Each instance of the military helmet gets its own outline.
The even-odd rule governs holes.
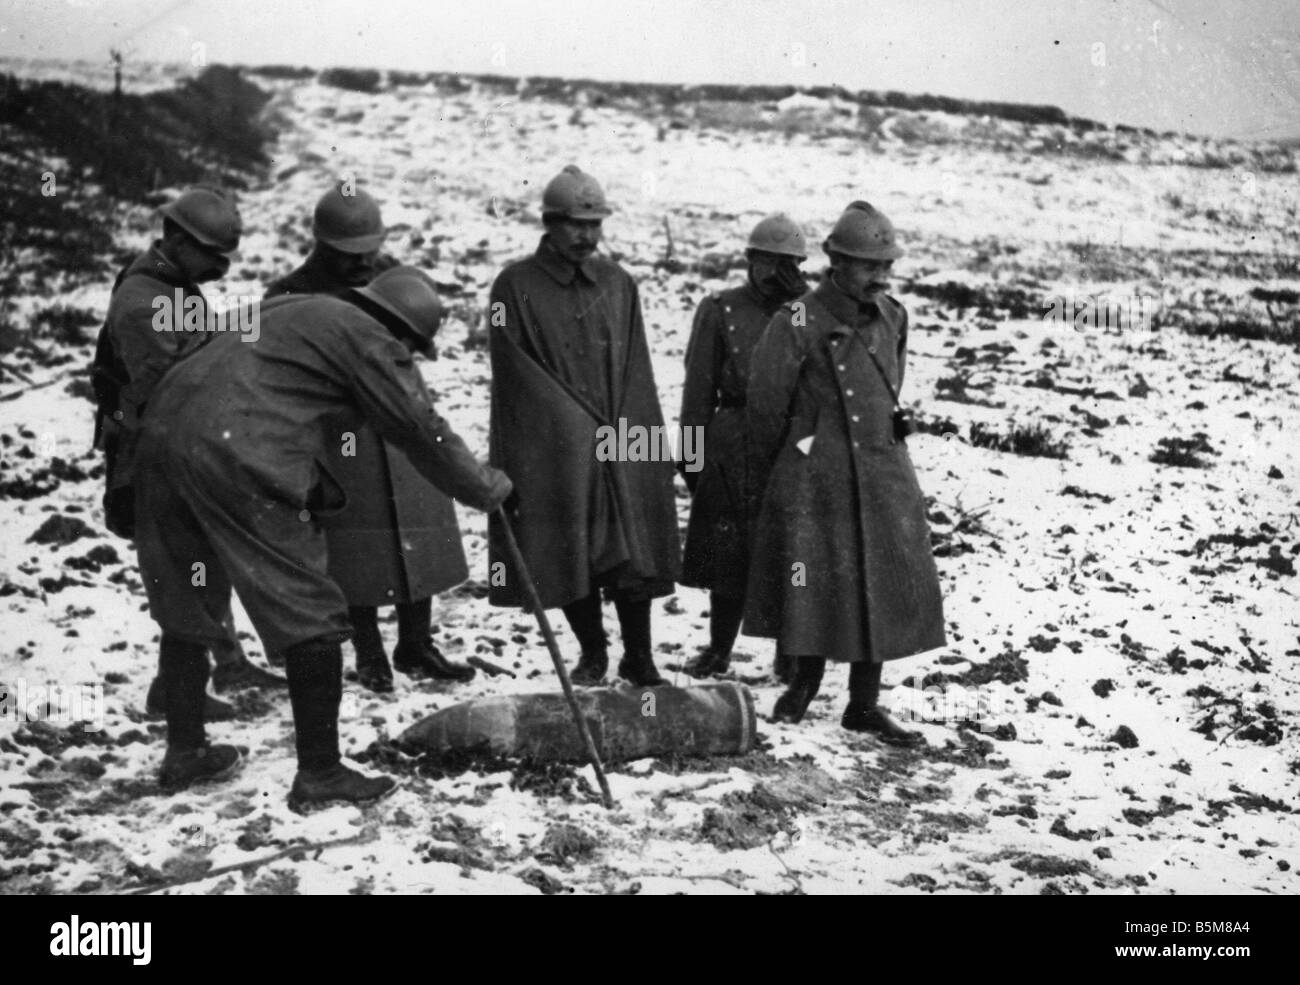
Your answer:
[[[386,235],[378,203],[365,191],[340,184],[322,196],[316,205],[313,218],[312,233],[316,240],[344,253],[365,254],[379,249]]]
[[[426,273],[412,266],[396,266],[383,272],[367,285],[352,290],[397,318],[418,338],[420,351],[428,353],[432,350],[433,339],[445,313],[434,282]]]
[[[894,227],[883,213],[865,201],[854,201],[846,208],[822,246],[827,253],[839,253],[854,258],[874,260],[895,260],[903,255],[902,249],[897,245]]]
[[[595,178],[584,172],[575,165],[568,165],[548,183],[543,193],[543,216],[583,220],[603,219],[612,214],[612,210],[608,207],[604,191]]]
[[[785,215],[779,213],[765,217],[753,228],[748,241],[747,248],[768,253],[785,255],[805,259],[807,255],[805,235],[797,223]]]
[[[162,216],[169,219],[200,243],[223,254],[228,254],[236,251],[242,232],[242,222],[235,202],[222,191],[204,186],[197,186],[186,191],[160,210]]]

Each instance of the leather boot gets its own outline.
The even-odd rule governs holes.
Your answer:
[[[684,669],[687,674],[694,678],[701,679],[724,673],[729,669],[730,653],[720,653],[711,646],[702,651],[685,665]]]
[[[362,803],[373,801],[394,791],[397,783],[390,777],[367,777],[341,764],[338,735],[338,712],[342,689],[342,650],[339,642],[317,639],[294,645],[285,650],[291,703],[293,707],[298,770],[289,798],[291,809],[300,810],[335,802]]]
[[[449,661],[427,636],[415,643],[400,641],[394,651],[393,660],[396,669],[411,677],[466,682],[476,677],[476,670],[470,666]]]
[[[695,678],[705,678],[726,672],[729,668],[731,652],[742,621],[744,604],[743,597],[725,595],[713,590],[710,594],[710,645],[684,667],[686,673]]]
[[[796,672],[786,691],[778,698],[773,710],[772,718],[773,722],[796,724],[802,720],[811,702],[819,691],[825,667],[825,659],[817,657],[791,657],[796,666]]]
[[[850,700],[841,720],[841,724],[846,730],[875,734],[882,742],[899,746],[915,746],[924,741],[920,733],[904,729],[890,714],[878,705],[882,665],[871,661],[851,663],[850,676]]]
[[[608,668],[607,635],[603,628],[603,621],[599,592],[563,607],[564,614],[581,647],[581,655],[578,663],[570,673],[571,683],[577,686],[597,686],[602,685]]]
[[[169,744],[162,765],[159,776],[160,788],[169,793],[183,790],[196,783],[215,782],[235,775],[242,764],[246,749],[230,745],[205,745],[196,749],[180,749]]]
[[[655,666],[651,650],[647,646],[626,652],[618,667],[619,676],[637,686],[647,687],[660,686],[667,683],[659,674]]]
[[[583,649],[578,663],[570,673],[571,683],[577,686],[598,686],[603,683],[608,667],[608,655],[606,647],[602,646],[598,648]]]
[[[377,609],[373,607],[349,607],[349,620],[354,628],[353,645],[356,657],[356,672],[359,684],[375,693],[389,693],[394,690],[393,675],[377,623]]]

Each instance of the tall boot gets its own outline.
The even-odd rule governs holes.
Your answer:
[[[893,745],[910,746],[922,743],[923,738],[919,733],[905,729],[884,709],[879,706],[879,698],[882,664],[868,660],[851,663],[849,686],[850,699],[841,721],[841,726],[851,731],[870,732],[885,742]]]
[[[209,674],[207,648],[204,644],[183,640],[163,631],[160,642],[160,676],[165,692],[163,700],[167,724],[167,748],[159,776],[160,787],[168,791],[182,790],[193,783],[223,778],[232,774],[242,760],[241,752],[233,746],[208,746],[204,722],[206,687]]]
[[[290,796],[290,805],[296,810],[332,802],[364,803],[383,797],[397,788],[392,777],[368,777],[343,765],[339,756],[338,714],[342,691],[342,644],[326,639],[316,639],[297,644],[285,650],[291,704],[293,709],[298,768]]]
[[[166,704],[167,682],[161,643],[158,670],[147,692],[145,704],[146,713],[151,716],[162,717],[166,715]],[[205,692],[204,701],[204,720],[209,722],[230,721],[237,716],[233,705],[219,698]]]
[[[808,707],[819,691],[825,669],[825,659],[817,656],[790,657],[795,663],[795,673],[786,691],[777,700],[773,710],[772,721],[790,724],[799,723],[806,713]]]
[[[377,620],[377,608],[370,606],[350,606],[347,612],[354,633],[352,641],[356,656],[356,672],[359,683],[366,688],[377,693],[393,692],[393,674],[384,647]]]
[[[616,605],[625,652],[618,668],[619,676],[635,685],[645,687],[659,686],[667,683],[659,674],[653,660],[650,625],[651,600],[647,599],[616,599]]]
[[[745,597],[724,595],[714,591],[710,593],[710,646],[685,666],[686,672],[696,678],[706,678],[715,674],[725,673],[729,667],[731,652],[742,621]]]
[[[400,603],[396,606],[399,628],[399,640],[392,657],[396,669],[412,677],[440,680],[468,681],[475,677],[477,671],[469,665],[449,661],[431,640],[431,598],[409,603]]]
[[[599,590],[595,590],[591,595],[563,607],[563,612],[581,647],[580,661],[570,673],[571,683],[580,686],[597,686],[603,683],[608,667],[608,637],[604,630]]]

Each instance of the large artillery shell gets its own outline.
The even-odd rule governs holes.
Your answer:
[[[653,755],[695,755],[744,754],[753,748],[756,726],[753,698],[747,687],[732,682],[714,682],[688,688],[662,687],[648,688],[630,687],[577,690],[577,699],[603,761],[625,761]],[[561,692],[498,696],[474,700],[442,709],[411,726],[398,739],[408,752],[474,751],[540,761],[585,761],[585,754],[570,710]]]

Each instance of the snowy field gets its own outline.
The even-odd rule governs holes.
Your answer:
[[[130,546],[103,530],[84,383],[92,346],[68,347],[68,361],[15,362],[37,387],[6,376],[0,409],[0,682],[103,684],[102,730],[0,720],[0,892],[433,893],[1296,893],[1300,856],[1300,611],[1298,607],[1300,355],[1292,343],[1204,332],[1224,322],[1298,318],[1285,295],[1298,289],[1296,174],[1194,166],[1195,141],[1142,139],[1108,157],[1055,147],[1081,138],[1057,128],[926,114],[895,115],[866,139],[816,122],[839,118],[833,104],[802,108],[807,126],[763,130],[659,119],[630,105],[581,106],[427,87],[361,94],[305,82],[260,80],[282,125],[271,169],[240,200],[247,235],[227,280],[204,288],[211,299],[254,293],[293,267],[307,247],[310,208],[333,177],[350,172],[382,202],[393,254],[430,271],[455,311],[425,372],[442,411],[478,453],[487,452],[488,366],[478,327],[489,284],[504,263],[536,246],[541,185],[570,161],[600,177],[615,207],[605,245],[639,281],[664,412],[675,419],[693,307],[707,292],[737,282],[744,235],[764,213],[787,210],[820,242],[848,201],[866,197],[893,219],[906,249],[894,290],[912,314],[911,352],[904,398],[933,429],[908,441],[930,508],[949,627],[949,648],[886,666],[894,709],[917,708],[914,685],[979,697],[988,715],[974,728],[943,720],[917,723],[928,744],[904,752],[840,730],[848,673],[835,666],[802,725],[772,725],[771,643],[742,636],[733,665],[763,715],[758,749],[738,759],[631,762],[610,767],[616,810],[599,806],[589,768],[439,770],[401,758],[386,741],[431,711],[471,697],[554,688],[548,654],[530,617],[486,605],[485,518],[458,506],[474,581],[435,601],[436,641],[453,660],[478,653],[517,672],[456,687],[406,681],[384,697],[347,685],[341,730],[346,754],[401,776],[402,790],[377,806],[294,815],[285,803],[295,767],[288,699],[241,695],[238,721],[209,726],[212,739],[251,747],[243,773],[223,784],[165,797],[155,785],[165,730],[142,712],[157,647]],[[659,667],[675,669],[707,641],[707,594],[687,588],[654,606]],[[65,290],[54,275],[9,302],[15,325],[55,301],[104,312],[110,282]],[[1099,326],[1071,316],[1094,297],[1125,299],[1123,325]],[[118,246],[144,247],[152,220],[145,209],[122,211]],[[1026,437],[1028,455],[999,450],[988,434]],[[1066,299],[1068,318],[1049,318],[1049,298]],[[568,660],[577,644],[554,612]]]

